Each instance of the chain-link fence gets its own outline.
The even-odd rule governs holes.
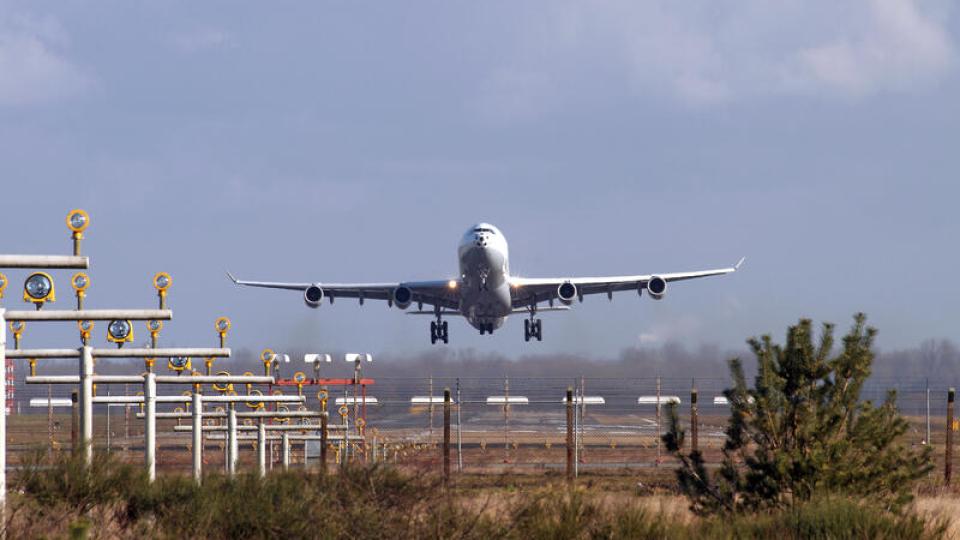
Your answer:
[[[727,379],[631,378],[541,378],[521,377],[481,378],[420,378],[379,378],[366,385],[341,384],[325,386],[331,424],[346,424],[348,433],[363,432],[366,442],[349,445],[338,443],[329,446],[328,459],[332,464],[343,459],[388,462],[439,470],[443,433],[444,389],[449,389],[451,398],[450,417],[451,457],[453,469],[468,472],[531,471],[565,470],[568,432],[572,433],[575,465],[579,471],[653,468],[669,459],[659,437],[669,428],[666,405],[673,402],[691,444],[691,390],[697,389],[697,441],[708,462],[719,463],[729,411],[722,392],[730,384]],[[69,405],[72,385],[20,385],[17,389],[8,425],[8,446],[12,464],[35,449],[70,449],[74,407]],[[946,436],[946,400],[948,381],[869,380],[862,393],[863,399],[881,402],[890,391],[896,391],[898,408],[910,421],[905,443],[916,445],[931,443],[941,464]],[[109,449],[131,463],[143,459],[143,420],[137,417],[139,405],[95,405],[95,446]],[[159,468],[189,470],[190,433],[174,433],[173,426],[182,421],[167,419],[158,422]],[[295,386],[255,387],[263,393],[303,393],[307,398],[304,409],[321,410],[320,387],[308,384],[299,389]],[[208,468],[216,469],[224,463],[222,435],[210,435],[204,452]],[[315,462],[320,453],[318,442],[293,445],[292,463]],[[135,395],[143,390],[137,385],[100,385],[98,395]],[[241,441],[241,462],[253,462],[253,441]],[[572,423],[568,428],[566,390],[574,392]],[[160,411],[189,411],[187,403],[158,405]],[[271,464],[280,462],[279,444],[270,443]],[[223,423],[222,419],[207,419],[207,423]]]

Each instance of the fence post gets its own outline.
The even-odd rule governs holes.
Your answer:
[[[321,416],[321,430],[320,453],[320,467],[321,473],[327,473],[327,468],[328,437],[328,417],[329,413],[326,411],[322,411]]]
[[[463,467],[462,442],[462,421],[461,410],[462,406],[461,393],[460,379],[457,377],[457,400],[456,404],[457,418],[457,427],[458,425],[457,436],[458,473],[462,473]]]
[[[944,475],[946,484],[950,484],[952,472],[953,442],[953,433],[955,388],[949,388],[948,393],[947,411],[945,461]]]
[[[79,397],[78,393],[75,389],[71,394],[72,409],[71,414],[71,451],[75,454],[78,450],[78,432],[79,416],[78,405]]]
[[[52,452],[54,445],[53,418],[52,395],[52,384],[47,384],[47,395],[48,398],[47,409],[48,439],[49,439],[48,456],[52,456]]]
[[[930,409],[930,392],[929,379],[927,378],[925,382],[926,413],[925,417],[926,423],[926,434],[924,442],[925,445],[931,445],[931,432]]]
[[[698,392],[695,386],[691,391],[691,446],[690,448],[691,452],[698,452]]]
[[[568,386],[566,393],[566,474],[568,482],[573,482],[574,474],[574,444],[573,421],[574,419],[573,388]]]
[[[661,380],[659,375],[656,380],[656,466],[659,466],[661,462],[661,388]]]
[[[443,479],[445,484],[449,482],[450,470],[450,441],[451,431],[450,427],[451,413],[451,392],[449,388],[444,388],[443,431]]]

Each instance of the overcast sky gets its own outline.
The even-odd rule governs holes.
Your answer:
[[[960,104],[957,6],[949,1],[730,0],[563,2],[0,2],[0,206],[3,252],[66,253],[70,245],[63,219],[70,208],[83,207],[93,216],[84,252],[92,257],[90,307],[154,307],[150,277],[163,269],[175,278],[169,301],[176,315],[160,339],[169,344],[212,345],[213,320],[224,313],[235,321],[230,344],[257,349],[305,344],[323,350],[416,352],[429,348],[428,318],[407,316],[378,302],[341,301],[308,311],[298,293],[235,288],[224,275],[225,268],[247,279],[306,281],[382,281],[447,278],[456,274],[456,243],[465,229],[477,221],[492,221],[508,236],[513,271],[534,277],[670,272],[727,266],[747,255],[742,271],[732,276],[673,285],[662,303],[628,293],[590,298],[570,313],[544,314],[544,343],[523,343],[521,318],[513,318],[491,338],[454,319],[450,323],[451,348],[507,353],[570,351],[612,356],[625,347],[673,342],[739,347],[747,336],[782,330],[801,316],[847,325],[852,312],[867,311],[885,348],[908,347],[930,337],[952,337],[960,326],[957,235]],[[27,328],[27,345],[73,345],[78,338],[71,324],[54,329]],[[25,273],[12,271],[5,306],[23,308],[18,288]],[[70,307],[69,272],[58,272],[58,308]]]

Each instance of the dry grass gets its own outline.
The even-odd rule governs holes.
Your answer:
[[[947,533],[948,538],[960,540],[960,497],[952,494],[946,494],[938,496],[922,496],[917,498],[913,505],[913,507],[918,514],[930,519],[942,519],[949,522]]]

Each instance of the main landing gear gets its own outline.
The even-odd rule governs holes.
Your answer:
[[[537,341],[542,341],[542,320],[535,318],[535,312],[531,311],[530,319],[524,319],[524,338],[527,343],[534,337]]]
[[[480,335],[489,334],[493,335],[494,327],[494,323],[482,323],[479,328]]]
[[[431,322],[431,343],[436,344],[438,340],[446,344],[448,343],[448,321],[441,321],[438,316],[438,321]]]

